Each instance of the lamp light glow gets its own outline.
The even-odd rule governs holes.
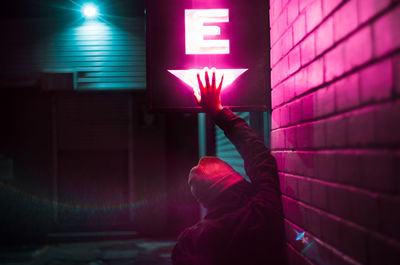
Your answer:
[[[96,18],[98,15],[98,8],[94,4],[90,3],[83,5],[82,10],[83,15],[87,18],[90,19]]]

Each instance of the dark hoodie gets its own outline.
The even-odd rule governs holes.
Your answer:
[[[174,265],[245,265],[269,264],[274,265],[286,264],[284,248],[284,228],[276,161],[264,144],[244,120],[237,116],[226,107],[214,117],[215,123],[223,130],[225,134],[235,146],[244,160],[244,164],[247,174],[251,180],[251,184],[244,179],[230,187],[216,198],[207,208],[207,214],[204,219],[193,226],[186,229],[178,236],[178,241],[172,253],[172,260]]]

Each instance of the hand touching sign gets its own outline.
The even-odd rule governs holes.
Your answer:
[[[218,88],[216,85],[215,68],[212,68],[211,73],[212,71],[212,79],[210,84],[210,81],[208,71],[209,70],[206,66],[205,71],[205,84],[204,86],[199,73],[197,73],[197,78],[199,86],[199,89],[194,89],[194,95],[198,104],[203,107],[204,110],[214,115],[223,109],[221,102],[221,97],[220,95],[224,76],[223,74],[219,83]]]

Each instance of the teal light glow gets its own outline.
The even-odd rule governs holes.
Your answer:
[[[92,3],[87,3],[82,6],[82,12],[85,17],[89,19],[93,19],[97,17],[99,13],[98,11],[98,7]]]
[[[113,18],[112,22],[104,18],[103,13],[96,19],[82,19],[68,26],[61,25],[59,30],[48,39],[45,47],[48,49],[42,53],[46,55],[46,61],[43,62],[43,72],[74,72],[76,77],[75,82],[75,89],[78,91],[94,91],[99,90],[103,91],[128,90],[144,90],[146,87],[146,69],[144,19],[140,18],[127,18],[121,19]]]

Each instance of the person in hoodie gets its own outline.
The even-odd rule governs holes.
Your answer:
[[[190,170],[188,182],[192,193],[199,203],[205,207],[207,211],[206,216],[196,224],[184,230],[179,236],[171,256],[174,265],[245,265],[269,264],[274,265],[288,264],[285,258],[284,228],[278,176],[276,161],[262,141],[248,125],[246,121],[236,115],[228,108],[222,106],[220,94],[223,80],[223,75],[217,87],[215,75],[215,69],[212,69],[211,83],[208,72],[205,68],[205,84],[203,84],[198,73],[199,92],[194,92],[195,99],[206,112],[210,114],[214,121],[224,132],[227,138],[233,143],[243,159],[246,172],[251,181],[247,181],[227,163],[216,157],[202,157],[197,165]]]

